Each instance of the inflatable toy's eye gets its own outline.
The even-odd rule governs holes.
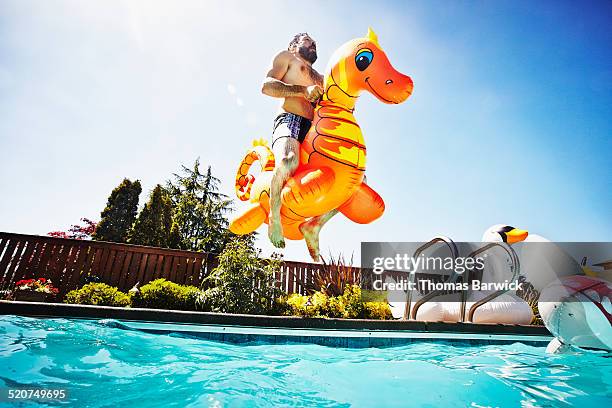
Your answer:
[[[373,54],[371,50],[367,49],[360,49],[362,50],[358,51],[355,57],[356,66],[360,71],[364,71],[371,63],[373,58]]]

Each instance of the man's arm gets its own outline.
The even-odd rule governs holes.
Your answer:
[[[307,87],[299,85],[288,84],[281,81],[281,80],[287,72],[289,68],[289,62],[292,55],[287,51],[282,51],[275,56],[272,63],[272,67],[267,74],[267,76],[262,85],[262,93],[269,96],[278,98],[293,97],[307,97]]]

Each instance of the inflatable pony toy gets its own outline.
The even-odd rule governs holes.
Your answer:
[[[311,218],[324,215],[332,211],[338,211],[354,222],[363,224],[372,222],[384,213],[384,201],[365,181],[366,147],[361,130],[353,114],[356,101],[362,91],[368,91],[381,101],[390,104],[398,104],[406,100],[412,93],[413,83],[410,77],[400,73],[393,68],[379,44],[376,34],[370,29],[366,37],[354,39],[341,46],[332,56],[324,78],[324,94],[315,109],[311,127],[300,147],[299,165],[293,175],[285,184],[281,192],[281,219],[284,237],[294,240],[305,238],[299,226]],[[239,166],[235,185],[238,198],[243,201],[250,201],[250,205],[231,221],[230,230],[236,234],[247,234],[268,222],[270,186],[274,167],[274,155],[263,140],[256,140]],[[255,161],[259,162],[261,170],[256,177],[248,172]]]

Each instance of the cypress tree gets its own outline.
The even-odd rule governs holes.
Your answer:
[[[111,193],[108,199],[106,207],[101,213],[101,219],[92,237],[93,240],[126,243],[127,235],[135,219],[137,213],[139,196],[142,190],[139,179],[133,182],[125,178],[120,185],[115,188]]]
[[[196,159],[192,169],[182,165],[182,174],[174,174],[174,180],[167,182],[167,189],[171,195],[174,207],[173,247],[186,250],[220,253],[232,236],[228,229],[227,213],[231,211],[231,200],[225,195],[219,192],[220,180],[213,176],[210,165],[205,173],[201,173],[199,159]]]
[[[169,247],[171,243],[172,239],[172,203],[166,191],[159,183],[152,191],[150,195],[149,200],[144,206],[137,218],[128,236],[128,242],[132,244],[160,247]]]

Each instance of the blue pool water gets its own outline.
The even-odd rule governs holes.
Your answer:
[[[310,344],[267,345],[263,344],[239,345],[220,343],[176,335],[160,335],[120,329],[104,322],[60,319],[39,319],[0,315],[0,388],[23,387],[65,388],[70,395],[67,405],[98,407],[189,407],[210,406],[215,407],[326,406],[501,407],[612,406],[612,358],[587,353],[557,356],[546,355],[543,348],[516,343],[502,346],[454,346],[449,343],[419,342],[404,346],[380,349],[339,349]]]

